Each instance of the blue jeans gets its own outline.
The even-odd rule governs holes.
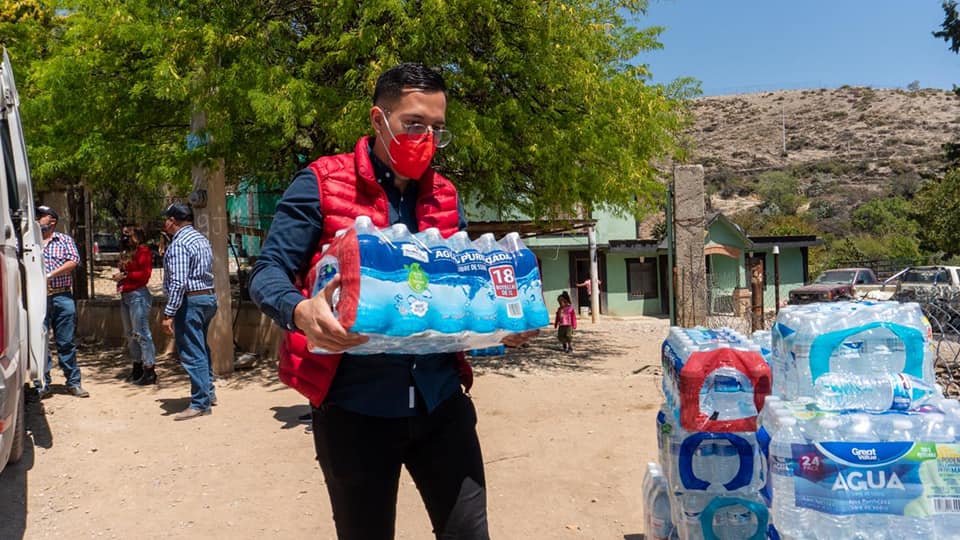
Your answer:
[[[81,373],[76,360],[75,334],[76,322],[76,309],[74,300],[71,293],[65,292],[47,296],[47,315],[44,322],[44,328],[47,333],[52,326],[55,338],[59,365],[63,371],[68,387],[79,387],[81,382]],[[48,386],[51,382],[52,359],[48,350],[44,372],[44,378]]]
[[[152,302],[152,297],[147,287],[143,287],[129,292],[121,294],[121,317],[130,355],[134,363],[142,363],[144,367],[149,368],[154,366],[156,353],[150,328],[150,318]]]
[[[207,343],[207,334],[210,323],[217,310],[217,300],[214,294],[185,296],[182,304],[174,317],[174,327],[175,341],[180,360],[191,381],[191,399],[190,408],[201,410],[208,410],[215,393],[213,382],[214,377],[209,347]]]

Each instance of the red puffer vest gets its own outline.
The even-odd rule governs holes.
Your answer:
[[[369,154],[369,137],[363,137],[357,142],[354,152],[320,158],[308,166],[317,177],[323,221],[322,236],[311,257],[309,265],[298,278],[296,285],[304,296],[308,297],[313,288],[314,275],[310,271],[319,260],[321,247],[332,239],[336,231],[351,226],[356,216],[367,215],[378,228],[390,226],[387,196],[376,180]],[[279,350],[279,376],[282,381],[307,397],[314,406],[319,406],[325,398],[341,358],[340,354],[319,355],[310,352],[304,334],[286,331]],[[415,213],[420,231],[435,226],[445,238],[458,230],[459,214],[456,189],[450,181],[429,168],[419,180],[419,192]],[[468,390],[473,374],[463,354],[458,353],[458,367],[461,378]]]

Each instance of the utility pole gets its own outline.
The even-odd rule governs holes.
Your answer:
[[[211,322],[207,340],[210,348],[212,364],[215,374],[221,375],[233,372],[234,358],[234,338],[231,318],[232,310],[231,291],[229,278],[227,245],[228,225],[226,212],[224,162],[222,158],[214,161],[212,169],[205,163],[193,165],[191,173],[193,181],[194,191],[191,195],[191,203],[194,209],[196,229],[207,237],[211,245],[213,256],[214,289],[217,297],[218,309]],[[206,112],[200,111],[193,114],[191,121],[192,144],[206,144]]]
[[[782,144],[782,156],[786,157],[787,153],[785,133],[785,117],[784,106],[781,102],[781,110]]]
[[[588,227],[588,237],[590,264],[590,288],[591,316],[591,322],[596,323],[598,318],[598,314],[600,307],[599,291],[597,243],[596,240],[596,230],[594,226]]]

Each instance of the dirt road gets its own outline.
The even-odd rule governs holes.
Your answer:
[[[189,384],[181,369],[170,360],[159,361],[160,386],[142,389],[121,381],[128,368],[121,350],[84,349],[79,360],[91,399],[77,399],[63,393],[62,376],[54,370],[55,395],[28,405],[29,446],[23,461],[0,474],[0,539],[92,538],[257,539],[335,538],[323,477],[314,459],[311,436],[296,418],[309,410],[303,398],[277,381],[274,365],[265,365],[218,380],[219,403],[211,416],[175,423],[171,416],[187,405]],[[666,321],[642,318],[581,323],[574,354],[563,354],[552,330],[546,331],[527,348],[510,351],[505,357],[475,360],[477,379],[473,392],[486,465],[491,534],[494,538],[535,540],[560,538],[639,539],[642,532],[641,481],[645,463],[656,456],[654,420],[659,401],[659,344],[668,330]],[[409,477],[403,474],[398,505],[397,539],[431,539],[428,518]]]

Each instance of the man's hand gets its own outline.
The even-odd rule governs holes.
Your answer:
[[[111,278],[115,281],[121,281],[126,278],[126,273],[122,271],[117,271],[119,272],[114,273]]]
[[[173,317],[165,316],[162,322],[163,328],[166,334],[170,335],[174,335],[173,321]]]
[[[310,349],[319,348],[334,353],[343,351],[366,342],[370,338],[359,334],[347,332],[334,316],[331,309],[333,294],[340,285],[340,276],[338,273],[324,288],[322,293],[300,302],[294,309],[294,325],[306,336]]]
[[[501,343],[510,347],[519,347],[528,342],[532,338],[540,333],[539,328],[505,336],[501,341]]]

